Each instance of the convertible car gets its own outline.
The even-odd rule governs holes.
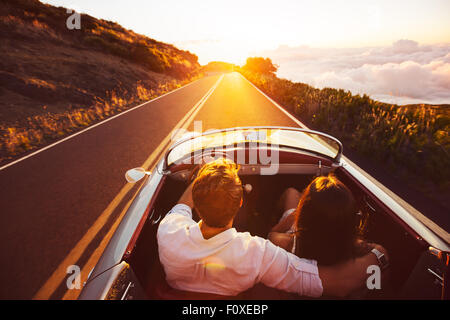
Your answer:
[[[290,127],[245,127],[191,134],[175,142],[162,157],[152,172],[147,172],[142,168],[131,169],[126,174],[127,180],[132,183],[140,181],[140,188],[132,203],[85,284],[79,299],[245,299],[305,299],[302,297],[257,285],[236,297],[219,297],[205,293],[193,293],[173,289],[165,282],[165,275],[158,256],[156,233],[159,223],[180,197],[200,165],[219,157],[227,157],[240,165],[239,173],[245,188],[243,209],[247,218],[242,227],[254,235],[265,237],[279,218],[274,214],[277,200],[287,186],[303,190],[314,177],[332,172],[351,189],[358,203],[361,222],[365,227],[365,238],[382,245],[388,250],[390,257],[389,276],[382,284],[381,290],[366,290],[357,295],[356,299],[449,299],[450,287],[450,255],[449,234],[382,185],[342,155],[343,145],[335,138],[320,132]]]

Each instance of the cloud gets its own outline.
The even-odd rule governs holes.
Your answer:
[[[341,88],[360,94],[364,93],[368,94],[374,99],[391,103],[405,104],[412,103],[430,103],[435,104],[450,103],[450,44],[421,45],[413,40],[399,40],[390,46],[384,47],[352,48],[313,48],[305,46],[297,47],[280,46],[277,50],[263,52],[263,56],[269,56],[279,67],[278,76],[292,80],[306,83],[321,88],[326,87]]]

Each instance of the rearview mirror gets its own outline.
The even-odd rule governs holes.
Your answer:
[[[132,183],[138,182],[140,180],[147,175],[148,175],[152,172],[147,171],[143,168],[141,167],[137,167],[139,168],[134,168],[127,171],[125,175],[127,182]]]

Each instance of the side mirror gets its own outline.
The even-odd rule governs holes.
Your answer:
[[[125,177],[128,183],[135,183],[137,182],[147,175],[150,175],[151,172],[147,171],[143,168],[141,167],[137,167],[139,168],[134,168],[129,170],[125,173]]]

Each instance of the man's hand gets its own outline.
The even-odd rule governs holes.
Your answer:
[[[185,204],[191,208],[192,210],[194,206],[192,195],[193,181],[187,188],[177,203],[178,204]]]

